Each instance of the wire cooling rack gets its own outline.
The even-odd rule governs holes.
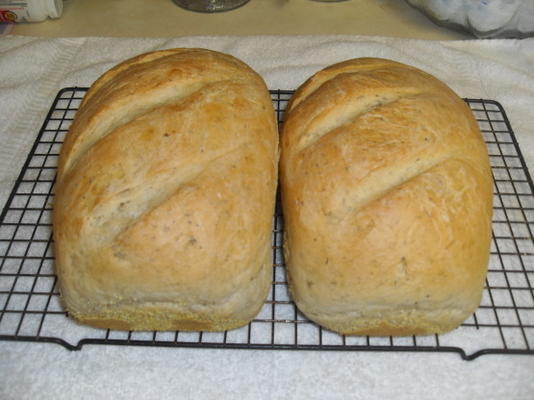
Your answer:
[[[305,318],[295,307],[288,294],[282,251],[283,220],[279,205],[274,218],[273,243],[273,281],[269,296],[261,311],[251,323],[240,329],[218,333],[200,332],[132,332],[97,329],[79,325],[68,318],[60,303],[54,267],[51,231],[51,217],[57,159],[61,145],[87,88],[65,88],[59,92],[48,114],[0,218],[0,340],[55,342],[70,350],[80,350],[84,344],[140,345],[151,346],[267,349],[456,352],[467,361],[488,353],[534,354],[534,186],[503,108],[494,100],[466,99],[480,126],[489,149],[494,179],[494,203],[493,236],[489,269],[481,304],[477,311],[457,329],[445,335],[401,337],[374,337],[342,336],[323,329]],[[271,91],[279,122],[283,121],[283,113],[292,91]]]

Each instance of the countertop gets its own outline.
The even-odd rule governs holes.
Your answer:
[[[28,23],[16,25],[11,33],[21,35],[56,37],[97,36],[120,37],[168,37],[202,35],[313,35],[336,34],[371,35],[438,40],[448,40],[472,38],[469,34],[459,32],[440,27],[431,22],[421,13],[402,0],[352,0],[330,3],[325,3],[308,0],[251,0],[241,8],[221,13],[207,14],[188,11],[177,6],[170,0],[65,0],[62,18],[38,23]]]
[[[41,23],[16,25],[9,36],[0,37],[0,105],[4,118],[0,130],[0,207],[4,204],[56,93],[66,86],[88,86],[104,71],[126,58],[145,51],[175,47],[205,47],[229,53],[245,61],[260,73],[271,88],[292,89],[317,70],[335,62],[351,57],[373,56],[390,58],[415,65],[439,77],[463,97],[488,98],[501,102],[504,106],[532,174],[534,170],[534,53],[534,40],[472,40],[470,35],[437,27],[402,1],[358,0],[326,4],[305,0],[251,0],[245,7],[225,13],[210,15],[188,12],[173,5],[170,0],[67,0],[62,18]],[[56,344],[0,341],[0,399],[255,399],[440,399],[495,399],[532,400],[534,396],[534,355],[483,355],[468,363],[454,353],[326,351],[233,350],[86,345],[79,351],[71,352]],[[534,328],[528,331],[529,339],[534,338]]]

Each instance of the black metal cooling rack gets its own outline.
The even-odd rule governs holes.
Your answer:
[[[56,97],[3,211],[0,217],[0,339],[5,340],[59,343],[69,350],[78,350],[87,344],[135,345],[153,346],[267,349],[456,352],[467,361],[487,353],[534,354],[534,187],[504,109],[494,100],[466,99],[480,126],[489,149],[494,177],[494,206],[493,237],[489,270],[481,304],[477,311],[457,329],[445,335],[402,337],[372,337],[342,336],[323,329],[305,318],[295,307],[288,294],[281,248],[283,231],[283,220],[279,206],[274,217],[273,244],[273,284],[268,298],[260,312],[251,323],[240,329],[220,333],[198,332],[129,332],[96,329],[79,325],[68,318],[60,303],[53,266],[51,223],[55,173],[59,149],[87,88],[64,88]],[[283,113],[292,91],[271,91],[279,122],[283,121]]]

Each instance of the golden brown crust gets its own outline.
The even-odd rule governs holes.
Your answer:
[[[70,314],[78,320],[95,326],[134,330],[224,330],[243,325],[250,321],[263,305],[271,280],[271,229],[277,178],[277,131],[271,99],[263,80],[246,65],[230,56],[202,49],[174,49],[142,55],[122,63],[105,74],[91,87],[73,123],[60,155],[54,214],[54,230],[56,265],[63,301]]]
[[[412,67],[381,59],[356,59],[335,65],[319,72],[299,88],[290,103],[282,134],[280,171],[286,240],[285,253],[292,295],[297,305],[309,318],[330,329],[346,334],[403,335],[443,332],[453,329],[475,310],[479,303],[488,262],[491,231],[492,197],[492,180],[487,151],[472,113],[462,100],[437,79]]]

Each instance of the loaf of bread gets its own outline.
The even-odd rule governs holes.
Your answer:
[[[94,83],[84,98],[60,152],[53,220],[56,267],[62,300],[68,313],[77,320],[97,327],[126,330],[196,330],[217,331],[235,328],[247,324],[263,306],[272,280],[272,222],[277,181],[278,144],[277,125],[270,95],[261,77],[242,62],[228,55],[201,49],[175,49],[144,54],[126,61],[108,71]]]
[[[308,318],[329,329],[345,334],[386,336],[442,333],[454,329],[473,313],[479,304],[487,270],[491,232],[492,202],[492,178],[487,149],[470,109],[454,92],[436,78],[415,68],[388,60],[363,58],[339,63],[317,73],[301,86],[290,101],[281,138],[281,158],[280,171],[285,233],[285,257],[291,294],[298,307]]]

